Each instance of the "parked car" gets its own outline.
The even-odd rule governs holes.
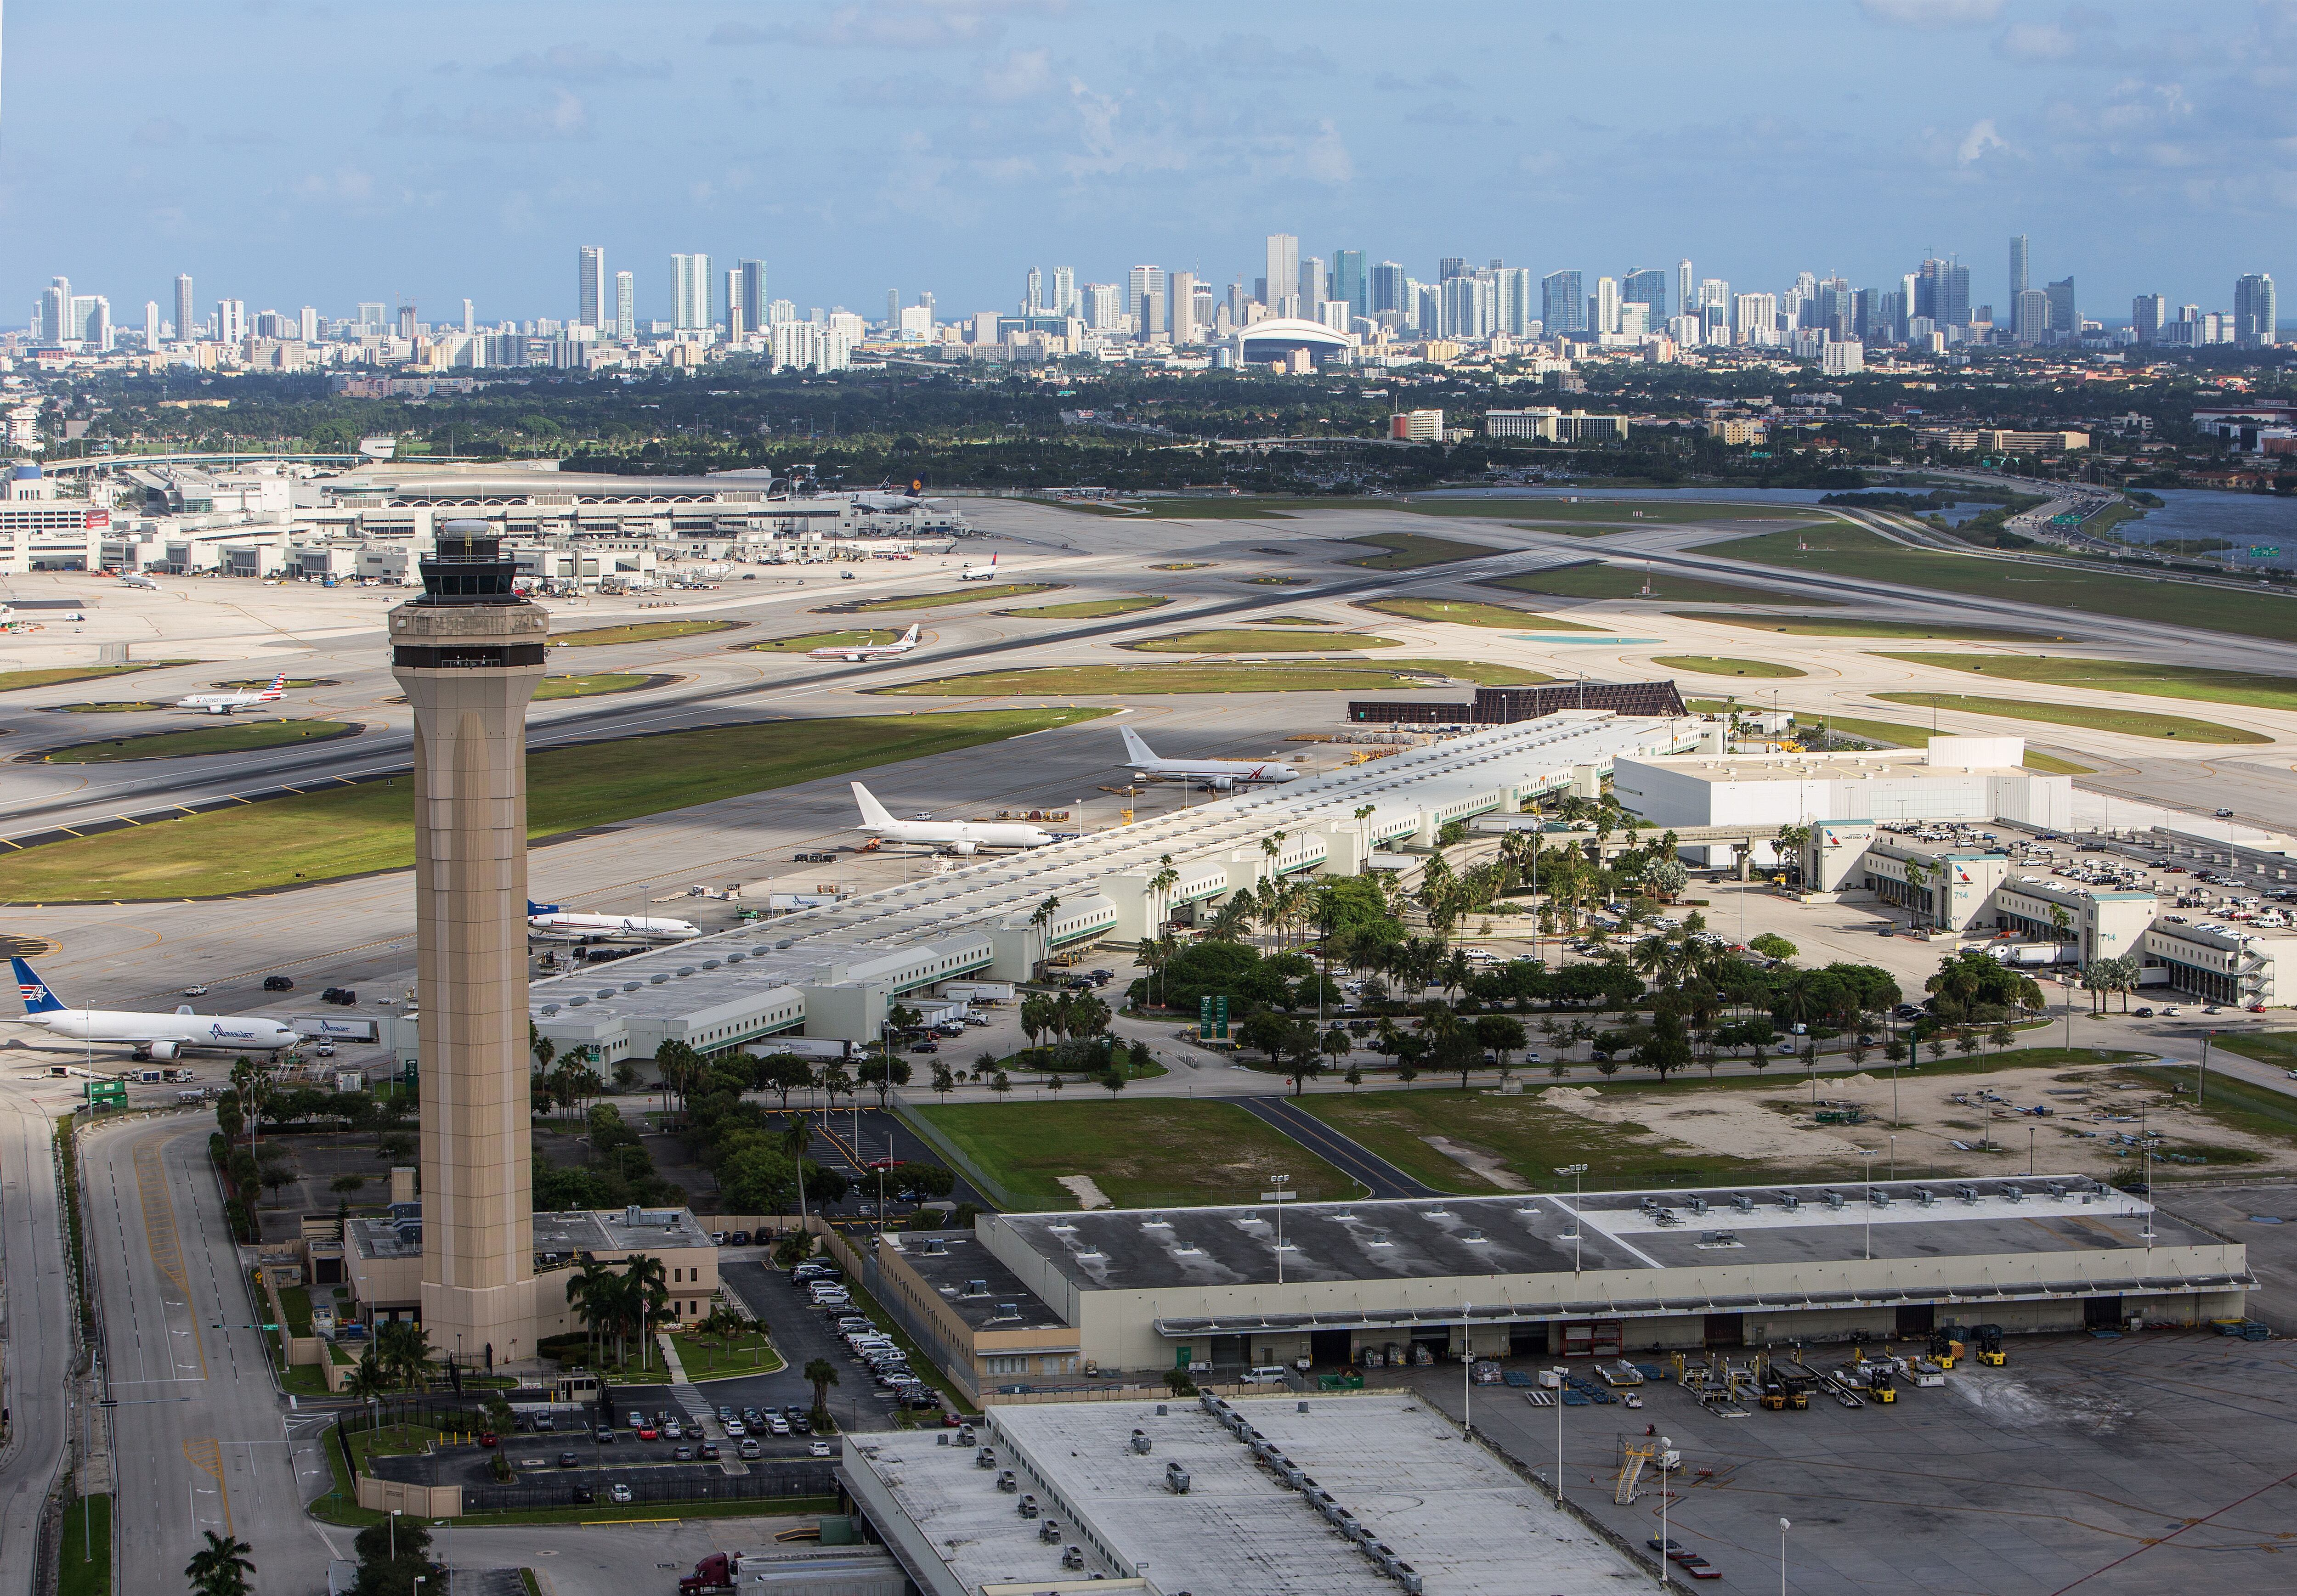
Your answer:
[[[615,1438],[615,1432],[610,1426],[601,1425],[595,1427],[594,1439],[599,1444],[613,1444]]]
[[[832,1450],[827,1441],[815,1440],[809,1446],[809,1455],[815,1458],[827,1458],[832,1455]]]
[[[590,1486],[578,1483],[572,1487],[571,1493],[572,1502],[578,1505],[587,1505],[595,1502],[595,1493]]]
[[[477,1444],[483,1449],[491,1449],[499,1445],[498,1437],[491,1429],[481,1432]]]
[[[558,1457],[558,1467],[564,1468],[573,1468],[579,1467],[579,1458],[577,1453],[570,1451],[561,1452]]]
[[[617,1504],[628,1504],[633,1501],[633,1493],[627,1485],[618,1483],[612,1485],[609,1493],[611,1502]]]
[[[745,1421],[739,1419],[732,1419],[724,1421],[723,1428],[729,1439],[741,1439],[746,1433],[746,1427]]]
[[[715,1442],[704,1440],[697,1448],[698,1456],[703,1460],[718,1460],[720,1455],[719,1447]]]
[[[762,1445],[755,1437],[743,1439],[738,1449],[738,1456],[745,1460],[755,1460],[762,1456]]]
[[[210,989],[207,984],[196,983],[182,989],[182,995],[188,997],[198,997],[207,995]]]
[[[675,1450],[673,1455],[674,1460],[682,1461],[695,1460],[695,1449],[687,1445],[679,1445]]]

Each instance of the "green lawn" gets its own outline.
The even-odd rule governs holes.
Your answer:
[[[2203,720],[2102,706],[1924,692],[1888,692],[1872,695],[1893,703],[2136,736],[2213,745],[2258,745],[2272,741],[2263,735]]]
[[[1048,1209],[1074,1209],[1079,1202],[1056,1178],[1065,1175],[1090,1175],[1118,1206],[1127,1208],[1250,1203],[1267,1187],[1268,1175],[1287,1172],[1303,1201],[1353,1197],[1363,1189],[1352,1179],[1235,1105],[1184,1099],[1118,1101],[995,1103],[923,1107],[918,1110],[1017,1200]]]
[[[2147,662],[2043,656],[1982,655],[1924,653],[1886,653],[1881,656],[1916,664],[2006,679],[2097,690],[2283,710],[2297,710],[2297,679]]]
[[[1532,685],[1555,679],[1536,671],[1468,661],[1361,661],[1212,662],[1178,665],[1093,665],[1011,668],[868,689],[882,695],[992,696],[1154,695],[1188,693],[1404,690],[1444,687],[1443,677],[1487,685]]]
[[[2230,1051],[2243,1057],[2285,1069],[2297,1068],[2297,1031],[2222,1034],[2213,1039],[2212,1050]],[[2293,1112],[2297,1112],[2297,1105],[2293,1105]]]
[[[1596,631],[1610,629],[1564,621],[1512,606],[1463,600],[1438,600],[1397,597],[1355,601],[1355,607],[1404,619],[1510,630]]]
[[[1492,579],[1481,585],[1563,597],[1594,599],[1639,598],[1648,579],[1653,600],[1677,603],[1711,603],[1743,605],[1780,602],[1783,596],[1769,588],[1653,572],[1647,577],[1642,566],[1591,561],[1581,564],[1552,568]],[[1831,602],[1797,595],[1791,602],[1823,605]]]
[[[1807,671],[1779,663],[1725,656],[1669,655],[1654,657],[1654,662],[1662,666],[1704,675],[1748,677],[1767,679],[1799,678],[1807,675]]]
[[[112,1588],[111,1573],[112,1548],[111,1495],[75,1496],[66,1508],[57,1546],[60,1571],[57,1590],[60,1596],[108,1596]]]
[[[298,1337],[309,1337],[312,1334],[312,1307],[308,1288],[300,1285],[280,1287],[279,1293],[288,1335]]]
[[[1208,568],[1215,563],[1208,562],[1168,562],[1151,565],[1149,569],[1162,571],[1182,571]]]
[[[1816,720],[1829,729],[1867,740],[1906,747],[1927,747],[1933,734],[1929,728],[1827,713]],[[2079,775],[2093,773],[2094,769],[2029,749],[2024,756],[2024,768],[2052,774]],[[1799,715],[1798,725],[1803,724]]]
[[[1168,635],[1118,645],[1129,650],[1155,653],[1204,654],[1346,652],[1401,646],[1393,639],[1335,630],[1297,630],[1239,628],[1203,629]]]
[[[2038,632],[1955,624],[1816,616],[1784,616],[1720,613],[1710,612],[1669,612],[1675,618],[1714,622],[1795,636],[2018,642],[2066,641],[2064,638]]]
[[[885,644],[894,640],[902,634],[898,629],[877,628],[821,631],[745,644],[737,646],[743,651],[803,653],[819,647],[851,647]]]
[[[1741,520],[1832,519],[1832,512],[1807,505],[1634,501],[1610,501],[1584,496],[1577,505],[1559,498],[1418,498],[1400,506],[1415,514],[1560,522],[1598,522],[1633,526],[1636,522],[1681,524]]]
[[[1091,717],[1099,712],[1070,710],[1003,711],[778,721],[671,733],[538,751],[529,755],[528,835],[539,838],[1000,740]],[[210,896],[412,866],[411,784],[402,777],[287,797],[43,845],[0,856],[0,898],[21,902]]]
[[[1700,553],[1758,564],[1914,586],[1936,591],[2011,600],[2087,613],[2289,641],[2297,640],[2297,597],[2272,591],[2252,592],[1905,547],[1845,524],[1816,533],[1780,532],[1701,547]],[[1797,541],[1815,541],[1820,547],[1798,551]]]
[[[1374,533],[1349,539],[1346,541],[1376,547],[1387,552],[1346,560],[1344,564],[1373,570],[1404,570],[1477,558],[1505,552],[1491,546],[1433,537],[1412,532]]]
[[[1069,603],[994,611],[999,616],[1038,620],[1080,620],[1106,618],[1153,609],[1172,602],[1166,596],[1141,596],[1074,601]]]
[[[361,729],[358,723],[335,720],[251,720],[231,719],[221,723],[76,745],[50,751],[44,757],[46,762],[66,764],[151,760],[250,752],[350,735]]]
[[[676,1343],[680,1362],[690,1380],[700,1380],[775,1372],[786,1366],[786,1360],[772,1345],[768,1336],[762,1332],[725,1338],[698,1336],[689,1332],[679,1337]]]
[[[110,702],[87,702],[55,706],[55,712],[64,713],[109,713],[155,712],[171,707],[169,703],[159,701],[113,701]]]
[[[1161,519],[1293,519],[1283,511],[1324,507],[1347,501],[1249,497],[1203,498],[1148,499],[1136,506],[1150,516]]]
[[[963,584],[943,590],[819,606],[812,613],[859,613],[934,608],[1017,597],[1058,589],[1067,584],[1046,582],[1017,582],[989,585]]]
[[[533,695],[536,702],[614,694],[637,690],[648,685],[653,679],[646,674],[628,672],[604,672],[598,673],[546,676]]]
[[[2267,1087],[2211,1071],[2203,1083],[2199,1105],[2194,1103],[2197,1071],[2189,1067],[2170,1068],[2137,1066],[2125,1073],[2166,1090],[2184,1089],[2178,1100],[2203,1117],[2233,1131],[2297,1148],[2297,1099]],[[2176,1150],[2219,1164],[2257,1162],[2255,1154],[2188,1141],[2178,1144]],[[2157,1179],[2178,1179],[2178,1166],[2158,1160],[2153,1165]],[[2266,1040],[2219,1038],[2214,1049],[2246,1051],[2234,1045],[2236,1041]]]
[[[179,659],[119,664],[70,666],[0,671],[0,692],[44,687],[111,677],[198,662],[191,660]]]
[[[605,646],[662,641],[739,629],[750,624],[741,621],[694,619],[675,621],[639,621],[557,634],[550,638],[550,646],[572,647]]]

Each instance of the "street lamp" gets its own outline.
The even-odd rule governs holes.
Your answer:
[[[1872,1261],[1871,1229],[1873,1210],[1871,1170],[1873,1158],[1880,1155],[1880,1150],[1861,1148],[1858,1153],[1864,1161],[1864,1249],[1866,1261]]]
[[[1667,1477],[1667,1459],[1671,1449],[1671,1438],[1662,1436],[1659,1439],[1658,1471],[1661,1502],[1662,1529],[1659,1564],[1659,1584],[1664,1589],[1672,1584],[1668,1570],[1668,1553],[1673,1551],[1667,1521],[1671,1492]]]
[[[400,1515],[402,1510],[391,1509],[389,1517],[389,1533],[388,1544],[390,1559],[395,1563],[395,1534],[396,1520]]]
[[[1471,1304],[1463,1301],[1462,1309],[1463,1414],[1463,1440],[1472,1441],[1472,1374],[1474,1361],[1472,1344]]]
[[[1781,1596],[1785,1596],[1787,1585],[1786,1561],[1786,1543],[1787,1533],[1791,1527],[1790,1520],[1782,1517],[1778,1521],[1781,1538]]]
[[[1571,1213],[1571,1226],[1568,1235],[1574,1241],[1574,1275],[1581,1272],[1581,1253],[1580,1181],[1590,1166],[1583,1163],[1554,1168],[1556,1176],[1570,1176],[1574,1181],[1574,1202]]]

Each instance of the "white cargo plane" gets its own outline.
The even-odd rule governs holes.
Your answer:
[[[914,622],[900,638],[885,644],[833,646],[816,648],[809,652],[809,658],[816,660],[869,662],[881,659],[897,657],[913,650],[918,646],[919,625]]]
[[[1253,761],[1170,759],[1157,756],[1132,727],[1121,727],[1129,761],[1138,777],[1201,781],[1222,792],[1239,784],[1278,783],[1294,780],[1302,773],[1298,769],[1277,760]]]
[[[194,694],[181,699],[173,706],[178,710],[187,710],[208,713],[227,715],[241,708],[278,702],[283,698],[286,675],[284,671],[277,674],[268,687],[262,689],[217,694]]]
[[[527,901],[529,926],[533,930],[564,933],[581,937],[636,937],[652,940],[683,940],[701,935],[700,928],[687,921],[673,918],[570,913],[555,905],[543,905]]]
[[[862,819],[859,829],[885,841],[944,846],[958,854],[970,856],[982,848],[1026,849],[1045,845],[1055,840],[1050,833],[1029,824],[918,819],[899,821],[858,781],[851,784]]]
[[[303,1039],[279,1021],[258,1016],[196,1015],[188,1005],[169,1013],[147,1013],[70,1008],[60,1000],[21,958],[12,958],[24,1007],[23,1022],[43,1026],[54,1036],[70,1040],[129,1045],[138,1057],[168,1061],[190,1049],[232,1052],[277,1051],[294,1047]]]
[[[119,580],[123,587],[157,591],[161,590],[159,582],[151,576],[136,572],[122,573]]]
[[[957,580],[962,582],[993,580],[998,574],[997,568],[998,555],[993,553],[990,563],[984,566],[965,565],[957,574]]]

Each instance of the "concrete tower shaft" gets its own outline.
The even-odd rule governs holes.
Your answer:
[[[512,571],[485,522],[457,522],[442,529],[437,555],[423,563],[424,595],[391,612],[393,671],[414,712],[418,994],[420,1004],[421,1167],[424,1231],[423,1317],[433,1351],[473,1363],[513,1362],[533,1356],[536,1333],[531,1216],[526,958],[525,709],[545,670],[547,613],[511,591]]]

